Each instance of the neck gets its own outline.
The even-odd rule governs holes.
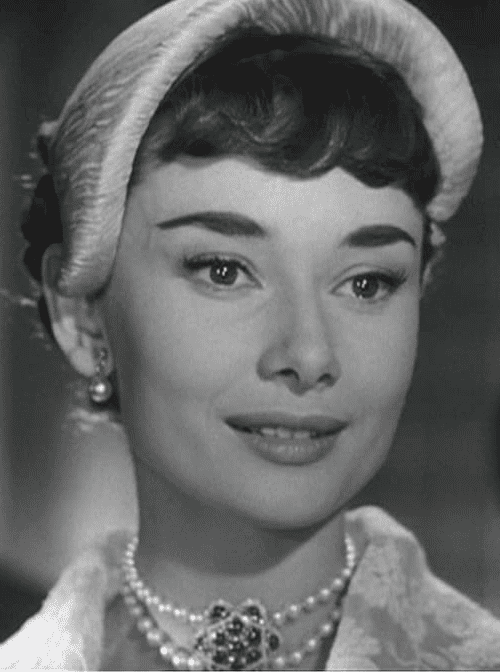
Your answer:
[[[142,462],[136,462],[140,516],[140,539],[136,559],[138,570],[149,586],[169,600],[191,609],[201,609],[219,597],[236,605],[248,597],[263,600],[269,609],[276,610],[282,605],[302,599],[340,572],[345,563],[344,526],[343,514],[339,513],[322,524],[308,529],[267,529],[236,514],[219,509],[191,498],[177,489]]]

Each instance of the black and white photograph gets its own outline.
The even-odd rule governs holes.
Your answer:
[[[0,1],[0,669],[119,670],[500,670],[500,1],[492,0],[34,0]]]

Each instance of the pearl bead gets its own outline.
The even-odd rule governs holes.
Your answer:
[[[317,601],[315,596],[311,595],[306,598],[304,605],[305,603],[305,608],[310,611],[312,611],[317,605]]]
[[[325,638],[331,635],[333,631],[333,626],[331,622],[324,622],[320,627],[320,637]]]
[[[296,651],[291,654],[290,653],[289,659],[290,663],[294,666],[297,666],[301,664],[303,660],[303,655],[301,651]]]
[[[173,611],[173,605],[169,603],[161,603],[158,608],[161,613],[166,613],[171,614]]]
[[[195,672],[203,670],[203,664],[202,662],[198,657],[194,656],[190,656],[187,661],[187,669]]]
[[[165,643],[160,647],[159,652],[161,656],[164,660],[170,661],[172,657],[175,653],[176,651],[175,646],[171,643]]]
[[[188,659],[190,657],[188,652],[182,649],[177,649],[176,653],[172,657],[171,659],[174,669],[178,670],[182,670],[186,668]]]
[[[186,609],[178,608],[174,608],[173,613],[174,618],[182,619],[186,618],[187,614],[187,610]]]
[[[103,403],[109,400],[112,394],[112,387],[110,383],[107,379],[97,379],[90,382],[88,388],[90,396],[93,402],[98,403]]]
[[[129,612],[133,617],[138,618],[142,616],[143,616],[144,612],[143,608],[139,605],[129,607]]]
[[[123,599],[125,604],[130,607],[137,605],[137,600],[135,596],[131,594],[126,594]]]
[[[333,591],[337,592],[343,589],[345,581],[339,577],[338,577],[333,580],[331,585]]]
[[[277,670],[284,670],[286,666],[286,660],[284,656],[276,656],[272,661],[272,667]]]
[[[340,621],[342,614],[341,610],[339,609],[334,609],[331,613],[331,617],[333,621],[337,623]]]
[[[294,620],[300,615],[301,609],[300,605],[296,604],[291,604],[287,609],[286,613],[287,617],[291,620]]]
[[[144,601],[146,600],[148,596],[148,592],[147,589],[143,588],[141,588],[136,591],[136,593],[137,597],[141,600]]]
[[[319,601],[323,602],[327,602],[331,597],[332,593],[331,589],[327,587],[320,589],[318,596]]]
[[[346,567],[342,569],[341,574],[343,578],[347,580],[348,579],[351,577],[352,571],[350,567]]]
[[[314,637],[310,637],[307,641],[305,645],[305,648],[307,652],[311,653],[317,650],[319,643],[318,639]]]
[[[284,626],[283,625],[285,621],[285,617],[283,613],[281,612],[275,612],[272,617],[274,624],[278,627]]]
[[[145,633],[152,629],[154,625],[152,619],[147,617],[144,617],[137,620],[137,628],[141,633]]]
[[[163,632],[159,629],[155,628],[150,630],[146,632],[146,638],[150,646],[157,646],[161,644],[163,640]]]
[[[198,619],[199,615],[195,613],[190,613],[188,617],[188,620],[190,624],[194,624],[198,622]]]
[[[156,606],[160,603],[160,599],[159,597],[154,595],[148,594],[145,601],[148,606]]]

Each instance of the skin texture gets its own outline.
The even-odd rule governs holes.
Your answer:
[[[89,376],[92,349],[106,342],[117,371],[122,416],[136,463],[141,532],[136,564],[149,583],[181,604],[198,607],[221,595],[237,603],[249,595],[262,597],[271,608],[303,597],[340,570],[344,562],[342,510],[379,469],[387,455],[411,379],[416,352],[420,294],[420,258],[423,218],[408,195],[393,187],[371,189],[338,168],[318,178],[303,180],[269,172],[243,159],[198,160],[185,158],[151,170],[130,192],[111,283],[99,302],[58,297],[49,289],[46,294],[60,342],[72,343],[74,368]],[[279,411],[297,416],[325,415],[347,423],[333,450],[319,461],[302,466],[274,464],[254,453],[224,421],[231,414]],[[265,236],[228,236],[199,225],[167,226],[173,219],[207,211],[231,214],[227,221],[251,220],[264,230]],[[240,261],[244,269],[232,265],[233,285],[216,284],[212,267],[195,268],[184,262],[200,255]],[[292,643],[324,619],[327,611],[321,609],[289,629]],[[364,242],[351,239],[362,227],[393,226],[391,236],[365,235]],[[369,299],[357,294],[354,280],[369,276],[374,293]],[[164,624],[181,642],[186,636],[175,622]]]
[[[338,168],[317,180],[302,181],[266,172],[234,158],[215,162],[178,162],[153,171],[130,195],[112,281],[104,302],[107,328],[118,372],[123,415],[132,436],[136,456],[165,477],[173,486],[217,507],[229,509],[265,527],[300,527],[314,524],[341,507],[374,475],[387,453],[411,377],[416,347],[420,291],[419,266],[422,220],[408,196],[393,188],[370,189]],[[223,419],[232,414],[272,410],[298,415],[323,414],[348,422],[335,450],[320,463],[298,468],[270,464],[248,451]],[[193,226],[163,230],[156,225],[174,217],[213,209],[245,215],[269,231],[269,240],[229,237]],[[252,269],[256,283],[240,272],[234,287],[213,292],[208,268],[191,273],[182,268],[182,257],[209,253],[238,257]],[[347,235],[361,226],[381,223],[399,226],[417,240],[417,248],[404,241],[382,247],[354,249],[340,245]],[[395,293],[371,303],[355,297],[348,279],[367,271],[402,272],[409,277]]]

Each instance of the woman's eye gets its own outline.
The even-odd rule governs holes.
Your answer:
[[[216,257],[218,256],[206,257],[201,256],[184,260],[184,267],[193,277],[214,289],[220,290],[227,289],[238,289],[246,287],[259,285],[249,269],[240,261],[235,259]]]
[[[383,300],[393,294],[404,281],[404,277],[397,275],[393,275],[371,272],[356,275],[348,279],[338,288],[337,293],[344,295],[353,297],[361,301],[372,303]]]

